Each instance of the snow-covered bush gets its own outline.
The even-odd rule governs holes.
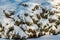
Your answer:
[[[51,8],[49,9],[49,7],[46,7],[45,6],[43,7],[40,3],[33,3],[33,2],[24,2],[18,5],[18,6],[16,10],[13,10],[12,8],[6,8],[5,10],[4,8],[0,8],[0,36],[1,38],[13,38],[14,39],[14,38],[22,38],[23,39],[23,38],[36,38],[36,37],[44,36],[44,35],[57,35],[57,34],[60,34],[60,12],[59,12],[60,10],[59,10],[60,9],[58,4],[54,4],[53,3],[49,5]],[[47,5],[48,6],[48,5]],[[9,6],[8,7],[9,7]],[[2,9],[3,9],[3,10]],[[17,11],[18,10],[18,11]]]

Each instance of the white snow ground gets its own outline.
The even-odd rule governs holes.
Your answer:
[[[39,38],[29,39],[26,40],[60,40],[60,35],[56,35],[52,36],[51,34],[51,36],[47,35],[45,36],[43,36]]]
[[[45,36],[43,36],[38,38],[26,39],[29,40],[60,40],[60,35],[50,35],[52,36],[47,35]],[[0,40],[14,40],[12,39],[4,39],[0,38]]]

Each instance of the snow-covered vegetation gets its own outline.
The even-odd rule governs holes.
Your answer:
[[[23,38],[21,39],[30,38],[36,38],[41,37],[47,35],[56,35],[60,34],[60,1],[58,0],[0,0],[0,38],[10,38],[8,39],[17,38]]]

